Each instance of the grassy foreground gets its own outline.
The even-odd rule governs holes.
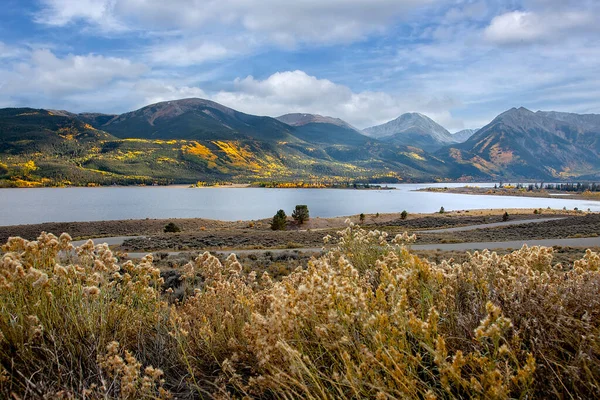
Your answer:
[[[233,254],[224,263],[207,253],[182,267],[182,286],[175,291],[166,287],[150,255],[137,264],[128,261],[120,264],[106,246],[89,243],[74,249],[68,235],[42,234],[35,242],[13,237],[3,246],[0,261],[0,395],[4,398],[236,398],[381,399],[404,398],[591,398],[600,396],[600,256],[590,251],[572,265],[553,265],[552,248],[527,248],[502,256],[486,251],[472,254],[462,265],[447,260],[434,265],[411,254],[408,245],[415,239],[405,234],[390,238],[381,231],[366,231],[352,224],[335,236],[324,238],[331,251],[276,282],[266,275],[247,274]]]

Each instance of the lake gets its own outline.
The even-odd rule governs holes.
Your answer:
[[[325,217],[342,216],[363,213],[383,213],[407,211],[411,213],[426,213],[438,211],[442,205],[447,211],[454,210],[505,208],[576,208],[587,210],[600,211],[600,201],[574,200],[563,198],[538,198],[452,194],[413,191],[425,187],[449,187],[466,185],[442,183],[438,184],[403,184],[391,185],[397,190],[292,189],[236,188],[139,187],[59,188],[0,189],[0,225],[35,224],[33,223],[156,218],[205,218],[225,220],[246,220],[272,217],[278,209],[284,209],[289,216],[296,204],[308,204],[311,217]],[[493,183],[470,184],[493,188]]]

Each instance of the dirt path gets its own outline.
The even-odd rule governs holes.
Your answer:
[[[116,237],[109,237],[95,238],[91,239],[96,245],[97,244],[105,243],[111,246],[119,246],[123,244],[125,240],[137,238],[146,238],[143,236],[120,236]],[[80,246],[87,242],[90,239],[81,240],[74,241],[71,243],[75,246]]]
[[[473,250],[494,249],[516,249],[520,248],[524,245],[533,246],[541,246],[550,247],[555,246],[588,248],[600,246],[600,237],[592,237],[590,238],[554,239],[532,240],[523,240],[500,242],[477,242],[469,243],[412,245],[410,249],[417,250],[465,251]],[[217,254],[227,255],[233,253],[240,255],[256,254],[269,252],[275,254],[280,254],[289,252],[318,253],[322,251],[322,248],[313,248],[281,249],[266,249],[238,250],[234,249],[221,251],[210,251]],[[198,254],[205,250],[195,250],[197,251],[177,252],[159,252],[171,256]],[[131,252],[127,254],[129,258],[138,259],[153,252]]]
[[[534,219],[509,221],[493,223],[479,224],[449,228],[416,231],[416,233],[442,233],[474,230],[479,229],[515,225],[519,225],[552,221],[564,219],[565,218],[540,218]],[[126,240],[135,239],[146,239],[146,236],[115,236],[113,237],[103,237],[91,239],[97,243],[106,243],[112,246],[121,246]],[[79,246],[85,243],[88,239],[73,241],[73,245]],[[306,232],[304,231],[296,231],[299,232]]]
[[[561,220],[566,218],[544,218],[521,220],[492,223],[473,225],[458,227],[438,229],[416,231],[416,233],[447,233],[452,232],[467,231],[479,229],[498,227],[508,226],[513,225],[520,225],[534,223],[539,223],[551,221]]]

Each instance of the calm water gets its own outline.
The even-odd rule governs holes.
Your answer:
[[[271,217],[279,209],[284,209],[289,215],[296,204],[307,204],[312,217],[328,217],[367,213],[382,213],[407,211],[417,213],[438,211],[442,205],[447,210],[458,210],[492,208],[569,208],[600,211],[600,201],[572,200],[565,198],[541,198],[482,196],[421,192],[414,192],[415,189],[426,187],[462,186],[465,184],[401,184],[393,185],[397,190],[276,189],[248,188],[206,188],[196,189],[181,187],[115,187],[91,188],[0,189],[0,225],[30,224],[34,223],[155,218],[190,218],[197,217],[226,220],[257,219]],[[477,185],[494,187],[494,183]]]

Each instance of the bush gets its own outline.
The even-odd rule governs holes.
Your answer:
[[[554,264],[552,248],[527,247],[503,256],[486,250],[467,255],[464,262],[431,263],[411,254],[409,247],[416,237],[403,234],[390,239],[385,231],[367,231],[351,224],[335,237],[325,237],[329,250],[302,268],[283,268],[280,282],[244,269],[233,254],[223,261],[206,252],[182,267],[180,297],[166,289],[150,255],[137,263],[117,261],[106,245],[94,245],[91,241],[74,249],[68,236],[41,235],[36,242],[12,237],[2,249],[0,266],[0,398],[72,398],[145,399],[167,398],[170,390],[176,398],[309,398],[313,399],[472,398],[598,398],[600,377],[600,255],[590,251],[568,268]]]
[[[360,222],[363,223],[365,220],[365,214],[363,213],[361,213],[359,217]]]
[[[164,233],[176,233],[181,231],[181,229],[175,223],[171,222],[169,222],[164,228]]]
[[[445,210],[443,206],[442,206],[439,211],[440,215],[441,214],[445,213]]]
[[[401,219],[404,220],[407,218],[408,214],[406,210],[403,210],[401,214],[400,215]]]
[[[302,224],[309,219],[309,211],[307,205],[296,205],[296,206],[292,214],[293,219],[299,224],[301,225]]]
[[[0,305],[0,398],[7,388],[21,393],[20,397],[54,398],[61,392],[63,398],[76,397],[84,390],[89,392],[88,398],[141,398],[158,397],[157,388],[160,384],[162,370],[144,370],[140,366],[167,365],[176,360],[169,355],[175,350],[175,342],[169,339],[169,312],[159,292],[163,283],[159,269],[152,267],[152,256],[147,256],[137,266],[130,262],[119,265],[107,245],[94,245],[91,240],[74,250],[69,235],[63,234],[59,238],[43,233],[35,243],[12,237],[2,249],[4,253],[0,261]],[[102,375],[107,381],[103,384]]]
[[[271,223],[271,229],[274,230],[285,230],[287,225],[287,217],[284,211],[285,210],[279,210],[274,216]]]
[[[502,221],[508,221],[510,217],[509,218],[509,214],[505,211],[505,212],[502,217]]]

